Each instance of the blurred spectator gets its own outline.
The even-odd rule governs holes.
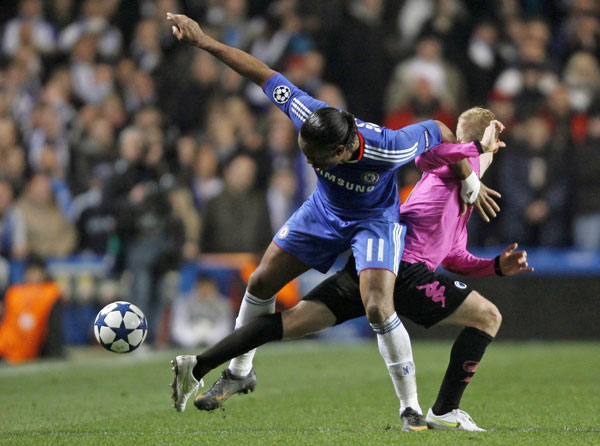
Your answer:
[[[63,341],[61,322],[60,301],[61,291],[57,283],[49,279],[45,267],[44,260],[32,256],[27,263],[23,284],[12,285],[8,290],[0,307],[0,358],[15,364],[34,359],[41,356],[54,357],[63,355]]]
[[[27,253],[26,225],[25,220],[19,208],[14,205],[14,192],[12,184],[5,179],[0,178],[0,293],[4,292],[9,284],[10,274],[10,262],[13,260],[22,260]]]
[[[99,116],[92,120],[89,125],[84,129],[79,142],[71,146],[73,161],[72,174],[70,180],[75,190],[81,191],[87,188],[87,184],[89,180],[93,175],[93,170],[98,167],[108,167],[109,163],[114,162],[115,152],[115,135],[109,119]]]
[[[546,97],[556,86],[559,80],[553,70],[544,45],[538,40],[529,38],[520,45],[519,52],[519,60],[515,65],[507,67],[499,76],[495,83],[494,89],[503,95],[515,98],[517,118],[522,119],[537,113]]]
[[[441,42],[434,36],[425,36],[417,44],[415,56],[408,59],[398,64],[395,68],[387,88],[385,99],[385,110],[392,112],[401,108],[415,95],[419,94],[414,84],[422,78],[427,83],[421,82],[418,88],[427,85],[433,96],[445,109],[456,110],[464,100],[461,96],[465,92],[463,75],[443,58]]]
[[[462,64],[465,59],[465,48],[463,42],[467,41],[470,32],[469,13],[462,0],[436,0],[434,12],[429,19],[424,25],[421,32],[422,35],[429,34],[436,36],[439,40],[443,48],[443,53],[448,60],[455,64]]]
[[[46,258],[63,257],[72,253],[76,246],[77,240],[77,235],[74,227],[69,221],[57,203],[53,193],[51,179],[46,173],[36,173],[29,181],[23,197],[18,200],[17,205],[25,220],[28,248],[30,253]]]
[[[114,6],[111,1],[103,0],[84,0],[81,10],[81,15],[61,32],[59,38],[59,47],[62,52],[70,52],[81,38],[86,35],[95,35],[97,40],[98,54],[106,60],[114,59],[120,54],[122,43],[122,36],[120,30],[109,23],[111,14],[114,13]]]
[[[202,51],[198,51],[193,54],[193,58],[189,67],[175,87],[175,92],[169,94],[177,99],[173,104],[173,119],[183,133],[189,133],[200,130],[206,126],[208,111],[211,109],[207,106],[215,96],[218,90],[219,70],[214,58],[207,53]]]
[[[181,185],[175,185],[168,193],[168,198],[173,216],[180,221],[183,227],[183,231],[185,240],[183,244],[182,252],[183,260],[188,261],[192,261],[196,260],[199,250],[200,224],[200,219],[193,202],[193,197],[189,189]]]
[[[30,164],[34,170],[45,170],[50,169],[55,173],[65,174],[68,170],[70,159],[70,149],[69,142],[59,116],[54,109],[48,106],[40,108],[40,114],[39,125],[35,126],[29,140],[28,149],[28,159]]]
[[[226,297],[220,293],[216,281],[212,277],[203,275],[198,277],[193,289],[189,293],[176,297],[172,304],[170,327],[171,327],[171,339],[178,345],[189,348],[207,347],[214,344],[233,330],[233,314]]]
[[[457,120],[457,116],[453,109],[443,105],[435,95],[428,80],[424,78],[415,78],[411,83],[411,89],[406,92],[408,101],[405,105],[393,111],[387,115],[383,125],[394,130],[429,119],[435,119],[441,121],[450,128],[455,128]]]
[[[181,136],[176,143],[176,156],[172,166],[171,171],[175,176],[178,182],[191,189],[193,183],[194,173],[194,164],[198,151],[198,144],[194,137],[190,136]]]
[[[255,182],[256,166],[253,160],[246,155],[237,155],[225,169],[225,187],[222,193],[210,200],[207,204],[204,216],[201,243],[202,252],[217,253],[247,252],[256,253],[261,252],[270,242],[272,234],[266,197],[263,193],[256,190],[253,186]]]
[[[502,227],[505,240],[514,240],[526,245],[562,246],[568,244],[568,231],[566,218],[567,204],[567,169],[564,154],[553,146],[549,126],[543,118],[533,117],[527,120],[515,131],[514,140],[510,142],[511,149],[504,153],[500,163],[500,188],[502,192],[504,204],[503,208]]]
[[[570,101],[575,109],[579,111],[585,111],[590,105],[592,100],[600,91],[600,65],[597,58],[588,53],[581,52],[573,55],[568,61],[564,69],[563,76],[565,82],[569,90]]]
[[[381,106],[384,96],[384,91],[389,71],[389,59],[386,54],[384,42],[385,32],[382,26],[383,0],[353,0],[348,2],[341,23],[337,26],[329,30],[327,37],[327,47],[324,53],[326,58],[327,65],[325,78],[339,85],[344,92],[348,106],[348,111],[365,120],[378,124],[382,122],[383,116]]]
[[[42,0],[19,0],[19,15],[8,22],[5,26],[2,38],[2,53],[12,56],[16,54],[18,50],[24,47],[32,47],[37,51],[43,54],[47,54],[51,53],[55,50],[56,42],[56,33],[53,25],[44,19],[42,12]]]
[[[160,26],[156,20],[146,19],[137,23],[135,36],[130,46],[130,52],[140,69],[149,73],[153,72],[161,62],[162,56],[160,45],[159,36]]]
[[[203,212],[208,202],[222,192],[224,185],[223,179],[219,176],[219,160],[215,148],[209,144],[203,144],[199,149],[195,157],[194,166],[194,175],[192,188],[194,196],[195,203],[200,212]]]
[[[110,174],[110,167],[105,164],[100,164],[92,170],[88,179],[87,190],[76,196],[73,201],[73,220],[78,228],[79,238],[78,252],[91,253],[99,255],[110,254],[114,256],[118,254],[110,244],[114,241],[117,234],[117,221],[115,216],[102,205],[102,189],[105,181]]]
[[[113,90],[114,75],[112,66],[105,64],[96,63],[96,59],[98,47],[98,39],[96,35],[92,34],[83,34],[76,42],[73,49],[70,54],[70,72],[73,83],[73,91],[76,97],[85,104],[90,104],[97,105],[107,98]]]
[[[281,227],[299,206],[301,202],[297,201],[296,184],[296,179],[292,170],[281,168],[274,171],[267,193],[267,200],[269,208],[269,212],[271,227],[275,230]]]
[[[574,180],[574,196],[573,211],[574,215],[573,228],[573,236],[575,246],[582,249],[600,249],[600,108],[596,104],[590,112],[585,141],[575,149],[573,162],[574,168],[571,176]]]
[[[484,104],[487,98],[488,92],[492,89],[494,81],[500,69],[501,65],[498,44],[498,32],[495,26],[490,22],[481,22],[475,28],[470,38],[467,50],[468,69],[466,70],[466,77],[469,93],[469,101],[471,105]]]
[[[558,52],[562,57],[563,62],[567,60],[574,54],[581,51],[589,52],[597,58],[600,57],[600,26],[599,21],[600,7],[596,1],[592,0],[574,0],[570,6],[570,15],[563,23],[563,25],[557,37],[557,47]]]
[[[47,13],[48,20],[59,30],[61,30],[73,21],[75,12],[75,6],[77,6],[74,0],[54,0],[46,5],[48,10]]]

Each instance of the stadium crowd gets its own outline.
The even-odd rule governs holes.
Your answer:
[[[228,44],[247,50],[317,98],[372,122],[396,128],[434,117],[454,129],[459,112],[475,104],[489,107],[504,124],[507,145],[485,183],[503,193],[500,217],[488,225],[474,218],[470,243],[485,246],[516,241],[524,245],[600,248],[600,3],[595,0],[333,0],[325,2],[316,0],[21,0],[4,5],[0,13],[0,204],[0,288],[8,287],[8,263],[33,254],[49,259],[85,252],[114,258],[114,276],[127,272],[131,278],[131,296],[150,296],[156,289],[156,280],[202,253],[263,251],[277,229],[314,189],[316,178],[298,148],[294,127],[285,115],[272,107],[260,90],[204,52],[176,44],[165,12],[182,12],[198,20],[211,35]],[[412,166],[400,170],[403,197],[421,176]]]

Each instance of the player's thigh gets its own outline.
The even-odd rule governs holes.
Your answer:
[[[283,339],[290,339],[302,337],[312,333],[318,332],[334,325],[336,321],[336,317],[323,302],[314,300],[312,301],[303,300],[290,309],[286,310],[282,313],[283,331]]]
[[[476,291],[472,290],[462,304],[450,315],[440,322],[442,324],[450,324],[474,327],[486,332],[495,337],[501,322],[501,316],[499,311],[495,305]]]
[[[306,295],[302,299],[309,302],[317,302],[326,306],[329,312],[334,316],[334,322],[330,325],[338,325],[348,320],[360,317],[365,316],[365,310],[361,299],[358,278],[353,270],[346,268],[327,278],[315,287]]]
[[[452,315],[456,310],[466,299],[472,290],[466,284],[430,270],[424,262],[413,263],[401,262],[394,292],[394,303],[397,313],[426,328],[433,326]]]
[[[258,297],[266,299],[278,292],[283,286],[309,269],[309,266],[291,254],[282,249],[273,242],[271,242],[261,260],[256,270],[251,274],[248,285],[248,289],[250,293]]]

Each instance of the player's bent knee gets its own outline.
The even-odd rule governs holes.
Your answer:
[[[496,333],[500,327],[502,320],[502,316],[498,308],[492,303],[488,301],[489,305],[486,307],[485,314],[485,318],[487,325],[492,328]]]
[[[474,321],[474,325],[481,330],[486,332],[492,336],[496,335],[500,327],[502,320],[502,316],[497,306],[482,296],[478,294],[476,295],[481,299],[477,306],[477,310],[476,314],[477,316]]]
[[[251,274],[248,281],[248,292],[256,297],[265,299],[270,297],[270,282],[268,279],[267,269],[259,265],[259,267],[253,272]]]
[[[381,307],[383,306],[375,302],[369,302],[365,304],[365,313],[368,320],[371,324],[380,324],[386,321],[387,316],[386,311]]]

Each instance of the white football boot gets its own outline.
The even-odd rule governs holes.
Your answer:
[[[443,415],[435,415],[430,408],[425,419],[430,429],[461,430],[477,432],[485,432],[485,430],[477,426],[468,413],[460,409],[455,409]]]
[[[180,355],[170,362],[175,375],[172,385],[172,391],[173,406],[178,412],[182,412],[185,409],[187,401],[190,397],[196,394],[200,385],[204,388],[204,383],[202,379],[199,382],[193,375],[193,370],[197,362],[195,355]]]

